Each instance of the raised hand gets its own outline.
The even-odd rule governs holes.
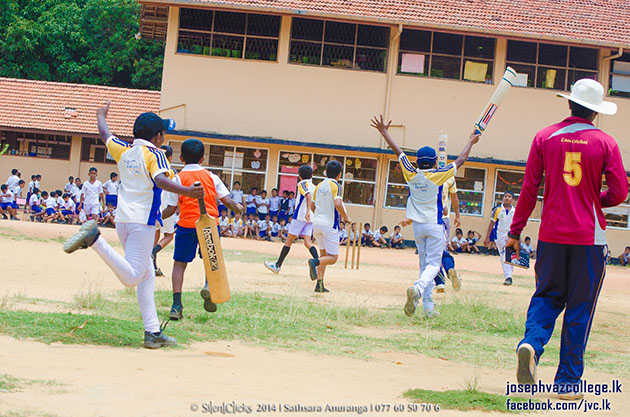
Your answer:
[[[387,123],[385,123],[382,114],[377,118],[375,115],[371,120],[371,126],[375,128],[380,132],[382,133],[387,131],[392,122],[391,120]]]
[[[108,100],[109,101],[105,102],[103,106],[97,109],[97,116],[104,117],[106,117],[110,106],[110,101]]]

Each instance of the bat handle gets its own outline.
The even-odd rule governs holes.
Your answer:
[[[475,135],[479,135],[483,132],[477,128],[479,127],[475,127],[474,135],[475,133]]]
[[[202,215],[207,214],[204,197],[199,197],[198,200],[199,208],[201,216]],[[193,185],[197,186],[201,186],[201,182],[200,181],[196,181]]]

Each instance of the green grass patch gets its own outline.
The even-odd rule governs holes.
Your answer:
[[[13,392],[18,391],[21,385],[19,379],[11,376],[7,374],[2,374],[0,377],[0,392]]]
[[[477,391],[476,389],[456,390],[438,391],[419,389],[414,389],[404,392],[403,397],[415,403],[430,404],[434,406],[439,404],[440,411],[449,410],[455,410],[468,411],[472,410],[489,411],[494,411],[506,413],[513,413],[506,408],[507,397],[503,395],[493,394]],[[528,399],[510,397],[511,402],[527,402]]]

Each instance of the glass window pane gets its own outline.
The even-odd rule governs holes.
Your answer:
[[[355,68],[365,70],[386,72],[387,50],[376,49],[368,48],[357,48],[356,53],[356,63]]]
[[[377,160],[375,159],[359,158],[347,157],[345,162],[346,166],[344,179],[350,180],[354,179],[368,181],[376,181]]]
[[[597,63],[598,59],[598,50],[593,48],[588,48],[576,47],[570,46],[569,67],[575,68],[596,70],[598,67]]]
[[[311,165],[311,154],[302,153],[286,152],[280,152],[279,163],[279,173],[289,173],[297,175],[299,167],[303,165]]]
[[[492,38],[469,36],[465,36],[465,42],[464,55],[467,57],[494,59],[495,53],[495,46],[496,40]]]
[[[256,14],[249,14],[247,20],[247,35],[253,35],[275,37],[279,37],[281,18],[280,16]]]
[[[483,215],[483,205],[484,193],[482,192],[464,191],[458,190],[458,196],[460,208],[460,213],[462,214]],[[459,180],[457,185],[459,188]]]
[[[387,190],[385,198],[385,207],[401,208],[405,208],[407,201],[409,193],[407,185],[400,185],[390,184],[387,186]]]
[[[555,66],[566,67],[567,63],[567,52],[568,48],[567,46],[546,44],[539,44],[539,58],[538,63],[541,65],[548,65]]]
[[[446,33],[435,32],[433,40],[433,53],[437,53],[455,55],[462,55],[462,48],[463,36],[454,34]]]
[[[255,171],[261,171],[265,172],[267,167],[267,156],[268,152],[267,149],[245,148],[236,148],[235,164],[234,165],[235,169],[241,169]]]
[[[216,175],[221,179],[228,189],[230,189],[231,179],[231,177],[232,173],[230,169],[222,170],[224,169],[211,169],[213,170],[209,170]]]
[[[433,77],[438,78],[461,79],[460,75],[461,75],[460,69],[461,65],[461,58],[438,56],[433,55],[432,59],[430,76]]]
[[[291,35],[292,39],[309,40],[322,41],[323,37],[323,20],[308,19],[298,18],[292,18],[292,33]]]
[[[537,88],[545,88],[563,90],[565,89],[565,82],[566,70],[562,69],[549,68],[543,67],[539,67],[538,69]]]
[[[332,155],[319,154],[315,154],[314,159],[313,169],[314,171],[313,175],[318,177],[323,178],[326,165],[330,160],[336,160],[340,162],[343,166],[344,161],[344,157],[340,156]]]
[[[456,185],[459,190],[465,190],[481,192],[485,190],[486,171],[484,169],[480,169],[467,167],[459,168],[456,178]]]
[[[291,43],[290,62],[297,63],[317,65],[321,65],[321,58],[322,44],[320,43],[293,41]]]
[[[339,68],[353,68],[353,63],[354,47],[324,44],[323,59],[322,65],[328,65],[333,66]]]
[[[524,172],[517,172],[497,170],[496,186],[495,193],[502,194],[498,197],[500,202],[502,197],[503,192],[509,190],[513,192],[518,195],[521,190],[524,177]]]
[[[365,205],[374,205],[374,194],[375,184],[371,183],[361,183],[350,181],[343,181],[343,199],[345,203]]]
[[[533,65],[527,65],[515,64],[509,63],[509,66],[513,68],[517,73],[522,74],[527,74],[527,83],[526,87],[534,87],[536,71],[536,67]]]
[[[534,42],[528,42],[512,40],[508,40],[507,53],[507,61],[513,61],[527,63],[531,63],[535,64],[536,62],[537,44]]]
[[[256,187],[260,190],[263,190],[265,185],[265,173],[259,173],[245,172],[235,171],[233,181],[239,181],[245,193],[249,193],[252,187]]]
[[[387,27],[378,26],[358,25],[357,41],[357,45],[362,46],[367,46],[382,47],[387,48],[389,45],[390,29]]]
[[[244,38],[235,36],[223,35],[219,35],[215,34],[212,39],[212,49],[211,54],[214,56],[219,56],[237,58],[241,58],[242,56]]]
[[[227,168],[232,169],[233,149],[235,148],[231,147],[218,145],[211,145],[206,147],[206,149],[208,164],[209,167]]]
[[[277,61],[277,52],[278,40],[248,37],[246,41],[246,46],[245,59],[249,59],[273,61]]]
[[[179,33],[177,53],[187,53],[201,55],[203,54],[210,55],[210,43],[211,35],[209,34],[191,32],[181,31]]]
[[[404,29],[401,35],[400,40],[400,50],[406,51],[421,52],[430,52],[431,36],[431,31],[422,31],[418,30]]]
[[[209,10],[191,9],[185,8],[181,8],[179,17],[180,19],[180,29],[186,29],[205,30],[210,31],[212,28],[212,16],[213,12]]]
[[[570,87],[577,81],[584,78],[589,78],[595,80],[597,80],[597,72],[586,71],[574,70],[569,70],[568,73],[568,88],[570,91]]]
[[[240,13],[217,11],[215,14],[214,28],[213,31],[217,32],[227,33],[244,34],[245,32],[246,13]]]
[[[388,183],[407,184],[399,162],[397,160],[393,160],[389,162],[389,166]]]
[[[616,207],[608,208],[603,209],[607,223],[608,227],[613,227],[628,228],[628,217],[630,210],[630,206],[626,205]]]
[[[337,43],[353,45],[355,44],[355,38],[357,26],[356,24],[345,23],[341,22],[330,21],[326,21],[325,30],[325,42]]]
[[[398,62],[398,73],[403,74],[411,74],[420,76],[421,75],[426,76],[428,75],[429,63],[429,56],[428,54],[424,55],[422,54],[418,54],[424,56],[424,63],[423,67],[424,71],[422,72],[409,72],[405,71],[404,73],[402,70],[403,54],[413,54],[411,53],[405,52],[401,52],[399,53]],[[413,70],[415,69],[411,69],[407,71],[414,71]]]

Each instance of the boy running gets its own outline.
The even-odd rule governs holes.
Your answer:
[[[86,222],[76,234],[69,238],[64,245],[64,251],[71,253],[79,249],[92,247],[126,287],[137,287],[137,298],[144,324],[144,347],[153,349],[177,344],[175,339],[165,335],[159,323],[154,300],[155,271],[151,262],[151,250],[153,246],[156,224],[162,223],[159,207],[162,189],[194,198],[203,197],[203,188],[199,186],[181,186],[167,177],[172,173],[163,152],[157,148],[164,142],[164,132],[174,128],[174,121],[164,120],[154,113],[142,113],[134,123],[134,133],[135,139],[132,145],[119,139],[112,135],[107,125],[106,118],[109,108],[109,103],[98,109],[97,114],[99,133],[109,152],[117,163],[121,181],[116,222],[116,230],[125,252],[124,258],[111,247],[100,234],[95,221]]]
[[[490,236],[493,230],[496,230],[496,245],[499,252],[499,259],[501,263],[504,275],[504,285],[509,286],[513,284],[512,276],[513,270],[513,266],[504,262],[505,254],[505,246],[508,240],[508,233],[516,210],[512,204],[514,196],[513,192],[508,190],[503,193],[503,204],[495,209],[491,218],[486,236]],[[489,238],[483,243],[487,247],[490,245]]]
[[[280,254],[276,262],[266,261],[264,263],[265,267],[275,274],[279,273],[284,260],[288,254],[293,243],[298,237],[303,237],[305,246],[309,251],[314,259],[318,258],[317,248],[314,247],[311,238],[313,230],[313,224],[311,221],[311,214],[314,190],[316,189],[311,180],[313,171],[309,165],[302,165],[298,170],[298,176],[301,181],[297,184],[297,188],[299,195],[299,201],[291,222],[288,227],[288,235]]]
[[[390,147],[398,157],[410,194],[408,199],[406,217],[412,220],[412,226],[420,260],[421,269],[419,279],[407,291],[407,300],[404,307],[404,311],[407,316],[413,316],[418,301],[422,296],[425,314],[429,317],[436,314],[431,295],[434,284],[434,280],[440,268],[442,254],[445,247],[445,238],[443,220],[442,194],[444,183],[450,178],[454,177],[458,168],[466,161],[473,145],[479,141],[479,134],[471,134],[467,144],[454,162],[441,169],[435,169],[437,162],[437,154],[434,148],[424,146],[417,151],[417,162],[418,168],[414,167],[398,145],[394,141],[388,133],[388,128],[391,122],[385,123],[381,114],[380,118],[373,117],[370,124],[379,131]]]

